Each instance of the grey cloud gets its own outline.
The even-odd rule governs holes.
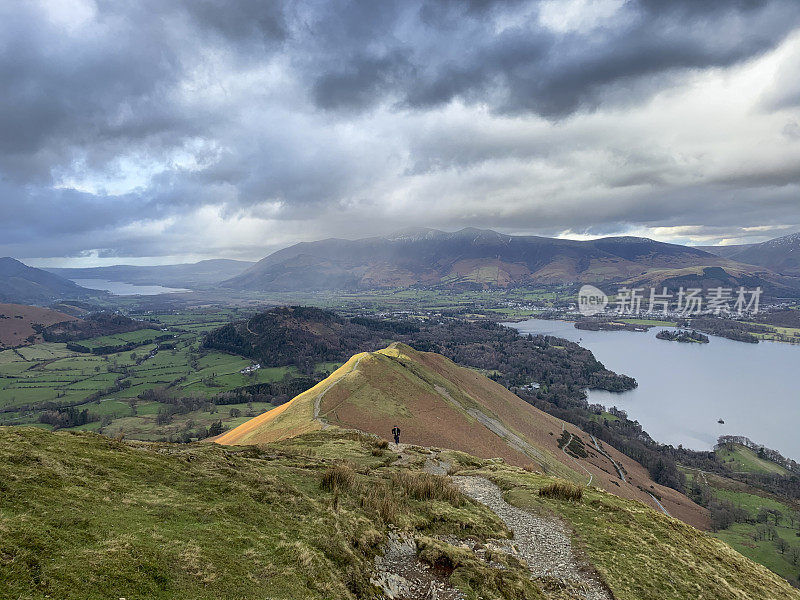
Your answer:
[[[230,2],[223,0],[188,0],[175,6],[185,11],[198,23],[210,31],[214,31],[232,41],[256,41],[269,45],[283,41],[287,35],[286,19],[282,2],[252,0],[244,2]],[[162,6],[172,3],[157,3]]]
[[[793,140],[800,140],[800,124],[796,121],[791,121],[786,124],[782,130],[782,134],[786,137]]]
[[[669,187],[671,179],[689,169],[675,163],[670,146],[647,152],[635,143],[621,157],[600,132],[566,129],[571,117],[639,105],[658,90],[683,84],[685,74],[735,65],[776,47],[800,22],[800,4],[793,0],[630,0],[612,20],[591,31],[553,31],[538,22],[539,2],[520,0],[436,0],[306,2],[302,3],[206,0],[120,2],[96,0],[96,15],[71,29],[51,19],[32,3],[0,3],[0,255],[75,255],[89,248],[110,255],[165,255],[196,250],[197,232],[181,230],[181,222],[203,207],[290,223],[302,234],[356,234],[362,230],[390,231],[405,225],[457,226],[472,225],[557,232],[567,228],[612,233],[633,225],[666,226],[704,222],[732,228],[734,221],[756,223],[796,219],[797,170],[768,165],[734,179]],[[494,166],[537,164],[562,173],[557,206],[542,197],[533,174],[495,175]],[[103,177],[118,167],[143,180],[142,187],[119,193],[103,192]],[[787,75],[777,81],[766,110],[791,108],[794,81]],[[173,219],[178,223],[166,236],[131,226],[132,222]],[[436,113],[457,105],[470,115],[461,126],[438,120]],[[60,187],[82,178],[95,185],[93,193]],[[461,211],[462,200],[486,197],[480,210]],[[240,240],[230,240],[228,248],[239,257],[247,251]],[[577,173],[572,154],[592,154]],[[791,120],[779,137],[790,140],[798,130]],[[119,159],[133,157],[143,165],[118,166]],[[587,176],[586,192],[571,180]],[[514,130],[515,120],[539,126]]]
[[[619,23],[586,33],[572,32],[561,34],[546,29],[532,17],[497,33],[495,21],[455,3],[406,3],[404,12],[385,16],[378,40],[375,31],[356,32],[347,45],[370,49],[370,54],[342,52],[339,32],[316,31],[307,70],[314,81],[314,97],[321,108],[363,109],[369,98],[373,104],[392,101],[414,108],[425,108],[457,100],[487,104],[500,113],[531,112],[550,117],[562,117],[579,110],[597,108],[609,86],[629,87],[640,78],[655,78],[676,71],[729,66],[772,48],[800,22],[800,6],[795,2],[776,0],[727,2],[661,1],[633,0],[624,6]],[[339,16],[339,22],[361,19],[360,4],[348,3]],[[495,12],[502,12],[505,3],[490,3]],[[652,91],[659,88],[657,80],[648,82]],[[409,29],[409,21],[418,23],[417,29]]]

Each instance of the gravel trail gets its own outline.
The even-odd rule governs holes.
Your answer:
[[[571,546],[570,535],[565,526],[558,520],[544,518],[510,505],[503,499],[501,490],[493,482],[481,477],[457,476],[452,479],[466,495],[483,504],[496,513],[514,534],[514,544],[525,561],[534,577],[549,577],[557,579],[568,587],[572,593],[586,600],[612,600],[612,596],[594,573],[577,560]]]

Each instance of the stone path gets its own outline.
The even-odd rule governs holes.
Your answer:
[[[482,477],[457,476],[452,478],[466,495],[485,505],[499,516],[514,535],[513,542],[521,558],[525,560],[533,577],[554,578],[560,581],[573,595],[586,600],[612,600],[612,596],[589,568],[578,561],[572,549],[569,532],[561,522],[555,519],[543,518],[509,504],[503,499],[501,490],[493,483]]]
[[[386,597],[395,600],[464,600],[464,594],[449,585],[447,576],[424,564],[417,556],[416,542],[410,534],[394,531],[389,534],[383,556],[375,557],[376,571],[370,582],[381,588]]]
[[[608,452],[601,448],[595,436],[592,435],[590,436],[597,451],[607,458],[612,464],[616,470],[620,478],[623,482],[627,482],[623,468],[616,462]]]
[[[557,596],[584,600],[613,600],[613,596],[592,569],[577,558],[572,549],[570,532],[562,522],[554,518],[545,518],[508,504],[503,498],[501,489],[486,478],[471,476],[453,476],[452,479],[465,495],[485,505],[499,517],[513,533],[513,540],[491,540],[492,544],[507,553],[513,554],[525,561],[532,576],[544,587],[563,595]],[[447,580],[432,571],[417,559],[413,539],[394,532],[390,537],[385,556],[377,562],[378,573],[373,581],[381,587],[389,598],[420,598],[462,598],[457,591],[447,585]],[[439,449],[430,448],[423,467],[424,471],[439,475],[446,475],[451,465],[441,459]],[[390,444],[390,448],[400,455],[395,465],[407,465],[414,460],[407,444]]]

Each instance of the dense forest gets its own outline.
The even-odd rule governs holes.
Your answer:
[[[679,330],[675,331],[669,330],[663,330],[656,334],[656,338],[661,340],[681,342],[682,343],[709,343],[709,338],[705,335],[695,330]]]
[[[240,354],[271,366],[295,366],[308,375],[313,375],[317,364],[323,362],[344,361],[357,352],[379,349],[392,341],[402,341],[419,350],[441,353],[457,363],[486,371],[490,376],[508,387],[538,384],[541,393],[548,398],[567,396],[574,399],[585,398],[585,388],[619,391],[631,390],[637,385],[633,378],[611,372],[595,359],[590,351],[564,339],[538,335],[521,336],[515,331],[490,321],[472,322],[456,319],[447,319],[437,322],[406,322],[361,318],[347,319],[325,310],[302,307],[281,307],[259,314],[248,320],[226,325],[208,334],[203,341],[204,347]]]
[[[356,352],[378,349],[382,337],[387,337],[387,332],[344,319],[331,312],[311,307],[279,307],[256,315],[246,320],[228,324],[208,334],[203,341],[204,347],[242,355],[269,366],[294,366],[309,375],[313,374],[317,362],[344,361]]]
[[[786,309],[784,310],[777,310],[758,314],[754,319],[758,322],[780,327],[800,328],[800,310],[796,309]]]
[[[709,334],[724,337],[736,341],[751,343],[758,343],[758,338],[752,333],[768,333],[772,330],[765,326],[746,323],[730,319],[726,319],[709,317],[702,317],[700,318],[692,318],[690,322],[691,327],[695,329]]]

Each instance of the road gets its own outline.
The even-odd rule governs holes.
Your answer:
[[[624,472],[620,465],[611,457],[609,453],[602,449],[600,447],[595,437],[591,434],[591,438],[596,449],[607,458],[608,458],[616,470],[620,478],[623,482],[627,482],[625,476]]]

